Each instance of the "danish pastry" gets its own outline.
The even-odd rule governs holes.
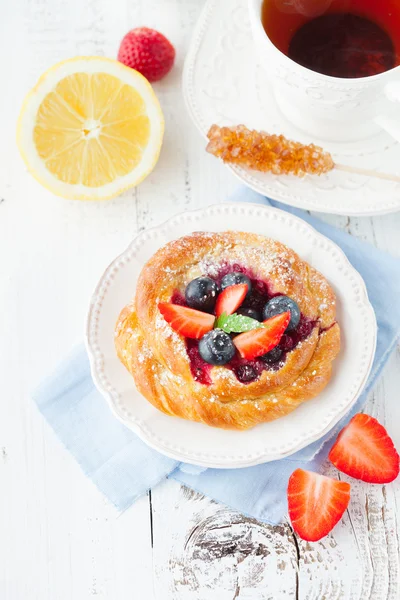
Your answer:
[[[332,363],[340,350],[340,329],[336,319],[335,294],[326,279],[292,250],[278,241],[251,233],[229,231],[221,233],[197,232],[164,245],[147,263],[140,274],[135,299],[121,311],[116,327],[115,342],[118,356],[133,377],[139,392],[158,409],[166,413],[217,427],[243,430],[288,414],[303,402],[317,396],[328,383],[332,372]]]

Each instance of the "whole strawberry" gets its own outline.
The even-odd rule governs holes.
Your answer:
[[[173,65],[175,57],[175,49],[166,37],[157,31],[146,27],[140,27],[129,31],[124,37],[121,43],[118,54],[118,60],[127,66],[138,71],[151,82],[157,81],[164,77],[171,69]]]

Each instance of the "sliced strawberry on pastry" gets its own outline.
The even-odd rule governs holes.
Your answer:
[[[350,497],[350,483],[342,482],[313,472],[297,469],[290,475],[287,492],[289,515],[294,531],[305,541],[317,541],[327,535],[340,520],[349,503]]]
[[[291,317],[290,311],[288,311],[277,315],[263,322],[259,328],[243,333],[234,338],[233,342],[242,358],[250,360],[256,358],[265,354],[274,348],[278,345],[287,327]]]
[[[236,312],[236,310],[240,307],[244,300],[248,291],[248,285],[244,283],[245,284],[238,284],[229,286],[224,289],[218,296],[215,309],[215,313],[217,317],[221,316],[223,313],[230,315]]]
[[[206,333],[212,330],[214,325],[215,319],[214,315],[178,305],[169,303],[161,303],[157,305],[164,318],[175,331],[183,336],[193,339],[200,339]]]
[[[399,456],[385,428],[374,418],[368,415],[359,413],[354,416],[349,423],[340,433],[329,454],[329,459],[339,470],[354,478],[371,483],[388,483],[396,479],[399,473]]]

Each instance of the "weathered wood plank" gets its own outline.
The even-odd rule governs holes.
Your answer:
[[[183,600],[203,600],[209,597],[217,597],[221,600],[256,597],[262,600],[282,598],[295,599],[298,561],[296,545],[288,527],[283,525],[276,528],[260,523],[226,507],[219,505],[188,489],[170,481],[153,491],[154,557],[156,596],[162,598],[175,598],[174,594]]]
[[[154,570],[156,590],[168,590],[168,598],[174,598],[175,592],[181,598],[191,600],[204,599],[212,588],[221,599],[237,597],[278,598],[314,599],[383,600],[397,598],[400,591],[398,573],[399,550],[396,526],[395,507],[389,506],[395,499],[393,487],[372,486],[352,481],[352,504],[342,521],[328,537],[316,543],[303,542],[294,535],[288,524],[274,528],[245,517],[194,492],[178,487],[175,482],[169,482],[153,491]],[[347,479],[331,466],[325,473]]]

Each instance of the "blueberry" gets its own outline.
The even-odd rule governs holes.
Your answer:
[[[286,331],[292,331],[296,328],[300,321],[300,315],[301,317],[300,309],[297,303],[292,299],[284,295],[274,297],[268,301],[264,308],[263,315],[264,320],[268,319],[278,314],[280,314],[289,310],[291,314],[291,317]]]
[[[236,312],[241,315],[249,317],[256,320],[261,321],[261,316],[259,312],[255,309],[250,307],[240,307]]]
[[[187,305],[192,308],[206,312],[212,312],[214,308],[218,291],[218,287],[215,281],[208,277],[198,277],[190,282],[187,286],[185,292],[185,297]]]
[[[281,358],[283,353],[283,350],[278,346],[272,349],[272,350],[260,357],[261,360],[267,364],[270,365],[277,363]]]
[[[253,381],[257,378],[259,374],[253,366],[249,364],[243,364],[238,367],[236,371],[236,375],[239,381],[243,383],[249,383]]]
[[[206,362],[213,365],[224,365],[230,361],[235,356],[235,347],[229,335],[220,329],[215,329],[205,334],[200,340],[198,347],[200,355],[203,359]]]
[[[248,284],[248,290],[245,298],[249,298],[250,294],[251,294],[252,286],[250,278],[244,274],[240,272],[233,272],[227,274],[222,278],[221,283],[221,290],[223,290],[227,287],[234,285],[241,284]]]

